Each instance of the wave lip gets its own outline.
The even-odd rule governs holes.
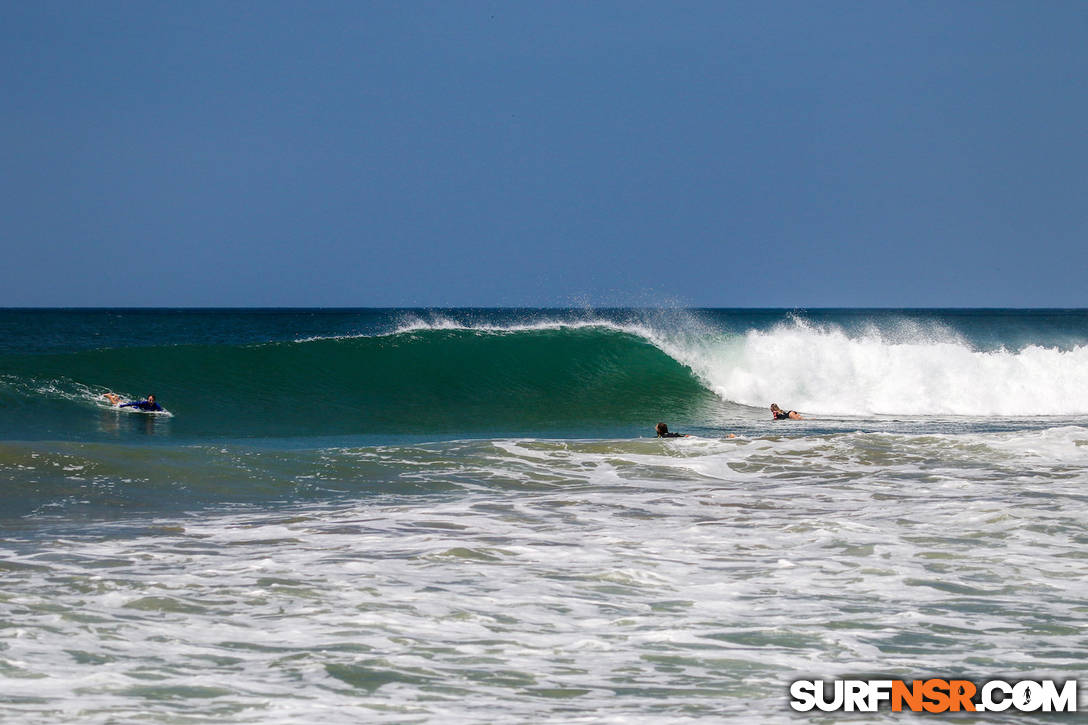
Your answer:
[[[651,342],[662,339],[661,332],[652,325],[637,320],[617,321],[595,316],[579,318],[541,317],[529,322],[465,322],[438,313],[424,317],[413,314],[404,316],[392,329],[382,332],[366,332],[331,335],[314,335],[297,338],[293,342],[303,343],[327,340],[342,340],[389,337],[438,331],[456,331],[489,334],[509,334],[551,331],[596,329],[627,333]]]
[[[416,317],[403,320],[392,336],[444,330],[491,334],[508,334],[595,329],[627,334],[649,343],[688,369],[723,401],[762,409],[774,402],[815,414],[859,416],[882,415],[996,417],[1064,416],[1088,414],[1088,345],[1075,345],[1067,349],[1030,344],[1018,349],[979,350],[959,333],[938,322],[899,321],[852,331],[835,324],[815,325],[796,315],[772,327],[735,333],[713,326],[694,314],[672,315],[664,319],[640,318],[620,322],[594,318],[579,320],[539,319],[528,323],[503,325],[466,323],[438,316],[427,319]]]
[[[519,329],[501,328],[486,330],[456,325],[440,325],[381,335],[246,345],[179,345],[140,349],[111,349],[32,357],[19,363],[25,375],[10,374],[0,382],[0,394],[14,394],[32,414],[46,414],[42,404],[94,407],[105,390],[152,390],[176,417],[173,431],[213,436],[297,436],[349,434],[524,433],[547,430],[575,435],[610,427],[636,425],[649,427],[668,415],[696,418],[694,411],[717,400],[685,367],[640,336],[617,325],[548,323]],[[56,416],[88,417],[66,408]],[[48,387],[31,381],[52,380]]]
[[[66,431],[78,436],[117,433],[116,415],[95,419],[90,413],[102,391],[155,392],[175,417],[171,435],[234,438],[396,434],[492,436],[628,437],[663,419],[674,426],[730,426],[736,421],[765,423],[771,401],[814,417],[846,416],[993,417],[1078,416],[1088,414],[1088,343],[1083,335],[1059,344],[1043,336],[1020,336],[1020,347],[979,349],[980,341],[937,321],[901,321],[885,316],[847,320],[845,314],[818,325],[800,318],[736,313],[733,318],[675,310],[576,315],[538,311],[518,317],[393,313],[365,334],[314,336],[252,344],[173,344],[140,348],[114,348],[0,356],[0,438]]]

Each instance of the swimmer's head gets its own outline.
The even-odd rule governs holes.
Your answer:
[[[776,413],[782,411],[776,403],[772,403],[770,406],[771,411]]]
[[[153,394],[148,394],[147,397],[147,401],[152,403],[155,402],[155,395]]]
[[[663,422],[659,422],[656,426],[655,429],[658,436],[663,436],[668,434],[668,429],[667,424]]]

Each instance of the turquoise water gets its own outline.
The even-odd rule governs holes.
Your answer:
[[[1088,311],[934,310],[207,310],[0,311],[0,719],[21,722],[298,722],[320,717],[334,722],[804,721],[787,706],[788,682],[806,677],[957,675],[977,679],[1082,678],[1088,586]],[[171,415],[119,412],[100,398],[108,390],[131,398],[153,391]],[[804,422],[771,422],[770,401],[803,412]],[[664,441],[649,437],[660,419],[693,437]]]

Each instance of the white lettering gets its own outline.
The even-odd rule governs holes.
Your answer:
[[[1042,682],[1044,698],[1044,711],[1077,712],[1077,680],[1067,680],[1059,693],[1053,681],[1048,680]]]
[[[1039,709],[1042,705],[1042,688],[1038,683],[1028,680],[1017,682],[1013,688],[1012,699],[1017,710],[1023,712],[1031,712]]]
[[[792,699],[790,705],[794,710],[802,712],[809,712],[816,704],[816,683],[812,681],[807,681],[799,680],[792,683],[790,688],[790,692]]]
[[[868,712],[874,712],[878,711],[882,701],[890,701],[891,696],[892,680],[869,680],[870,688],[868,699]]]
[[[824,681],[816,681],[819,685],[817,696],[817,707],[822,711],[829,712],[838,710],[843,706],[844,698],[844,683],[841,679],[833,682],[833,697],[829,702],[826,698],[826,690]]]
[[[859,711],[867,711],[867,697],[868,687],[866,681],[854,680],[849,680],[845,682],[844,704],[846,712]]]
[[[999,712],[1007,710],[1012,704],[1011,696],[1013,689],[1007,682],[999,680],[993,680],[986,683],[983,687],[981,693],[982,705],[977,708],[986,711],[994,711]],[[996,691],[1001,692],[1003,696],[1001,700],[995,700],[992,694]]]

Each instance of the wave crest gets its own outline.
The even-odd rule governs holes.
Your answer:
[[[751,406],[766,406],[775,401],[793,408],[818,414],[871,415],[1041,416],[1088,414],[1088,346],[1077,346],[1068,350],[1030,345],[1018,350],[981,351],[944,328],[913,327],[891,332],[871,329],[859,335],[848,335],[842,328],[795,321],[764,331],[751,330],[742,335],[703,344],[681,352],[676,358],[690,366],[707,385],[723,399]]]

